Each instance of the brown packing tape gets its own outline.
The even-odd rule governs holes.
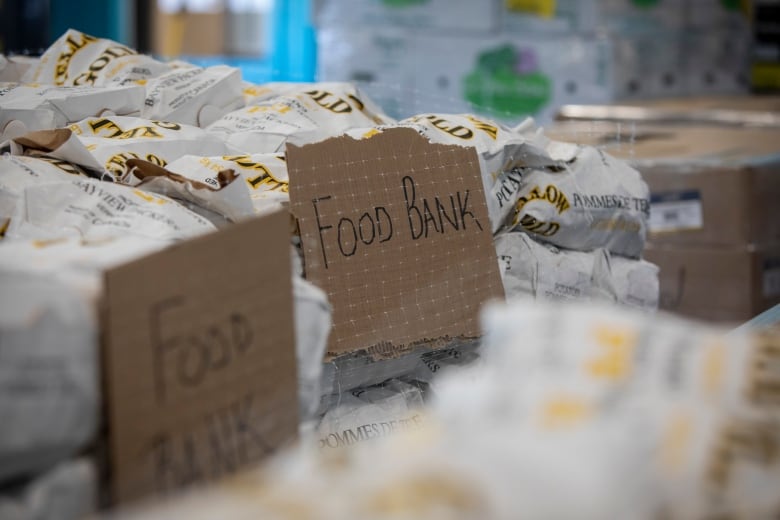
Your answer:
[[[307,278],[325,290],[334,309],[333,324],[328,346],[328,359],[363,350],[376,357],[394,357],[423,344],[443,345],[453,338],[473,338],[481,335],[477,316],[484,301],[504,297],[488,216],[476,152],[473,148],[432,144],[412,129],[396,127],[361,140],[344,136],[301,147],[288,144],[287,157],[290,180],[291,210],[299,222]]]
[[[221,478],[252,466],[297,436],[298,408],[287,214],[279,212],[231,226],[219,232],[193,239],[106,272],[102,320],[103,360],[112,495],[115,501],[125,502]]]

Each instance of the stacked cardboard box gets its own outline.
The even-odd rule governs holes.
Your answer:
[[[731,322],[745,321],[780,301],[780,193],[780,128],[692,124],[644,124],[633,122],[591,122],[564,122],[555,129],[556,137],[580,142],[599,143],[613,154],[627,159],[640,170],[651,189],[651,209],[649,242],[645,257],[660,266],[661,308],[705,320]],[[733,106],[749,106],[758,102],[734,101]],[[703,120],[714,113],[710,110],[698,112]],[[744,114],[746,119],[761,113],[747,110]],[[728,102],[721,100],[714,103],[728,109]],[[688,112],[688,119],[696,119],[695,112]],[[725,113],[740,114],[737,109]],[[701,106],[712,105],[702,100]]]
[[[626,0],[545,1],[511,0],[437,2],[432,0],[414,2],[319,0],[316,16],[319,42],[318,71],[320,80],[358,81],[390,114],[401,118],[424,110],[454,113],[473,112],[514,124],[531,115],[541,122],[550,121],[557,108],[566,103],[602,103],[626,99],[642,99],[706,92],[737,92],[747,88],[748,32],[745,16],[714,0],[660,0],[653,2]]]

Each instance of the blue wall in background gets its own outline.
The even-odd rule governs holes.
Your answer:
[[[311,14],[311,0],[275,0],[270,23],[268,28],[271,32],[271,46],[269,56],[256,58],[221,56],[181,56],[186,60],[198,65],[205,66],[222,63],[242,68],[244,79],[256,83],[271,81],[314,81],[316,71],[316,43]],[[52,42],[71,27],[94,36],[112,39],[134,47],[132,31],[132,2],[123,0],[50,0],[50,37]]]
[[[122,0],[50,0],[50,33],[52,41],[59,37],[70,27],[92,35],[118,41],[124,44],[132,45],[132,23],[129,23],[132,15],[131,2]]]

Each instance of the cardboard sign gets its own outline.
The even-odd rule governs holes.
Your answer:
[[[297,434],[298,409],[288,226],[288,216],[282,212],[231,226],[219,232],[194,239],[105,273],[104,366],[112,479],[114,498],[121,502],[220,478],[255,464]]]
[[[429,344],[455,338],[479,337],[478,313],[485,300],[504,296],[489,222],[476,151],[466,147],[432,144],[412,129],[396,127],[358,141],[346,136],[300,147],[288,144],[287,151],[292,211],[298,220],[303,243],[306,277],[326,291],[334,310],[332,331],[329,338],[328,358],[363,349],[374,355],[392,357],[421,344]]]

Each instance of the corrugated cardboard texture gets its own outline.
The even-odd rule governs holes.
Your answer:
[[[709,127],[644,126],[626,124],[619,126],[613,123],[575,124],[558,124],[550,133],[557,139],[602,146],[612,155],[629,161],[641,172],[653,195],[666,195],[682,192],[697,192],[700,197],[703,223],[701,228],[649,234],[648,239],[656,243],[712,246],[719,245],[728,246],[772,243],[780,240],[780,129],[765,129]]]
[[[335,311],[328,349],[328,358],[362,349],[379,356],[394,356],[421,343],[457,337],[479,337],[478,313],[485,300],[504,297],[475,149],[432,144],[412,129],[389,129],[360,141],[345,136],[302,147],[287,146],[292,211],[299,221],[305,259],[306,277],[326,291]]]
[[[256,463],[296,435],[298,414],[292,298],[287,213],[277,213],[229,227],[219,232],[194,239],[105,273],[104,362],[113,498],[122,502],[225,476]]]
[[[715,322],[740,323],[780,302],[780,244],[755,249],[746,247],[742,248],[661,246],[648,245],[643,256],[660,267],[660,308],[685,316]]]

